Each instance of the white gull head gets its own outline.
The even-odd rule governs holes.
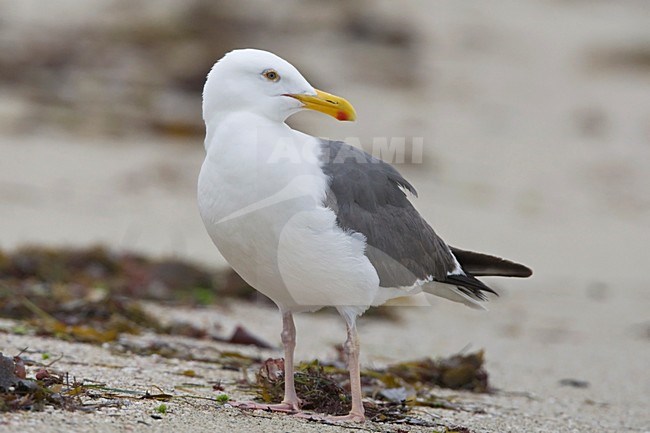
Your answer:
[[[255,49],[238,49],[228,53],[214,65],[208,75],[203,94],[203,118],[207,125],[213,124],[229,114],[240,112],[253,113],[273,121],[283,122],[291,115],[303,109],[313,109],[330,115],[340,120],[354,120],[356,116],[352,107],[345,99],[314,89],[293,65],[272,53]]]

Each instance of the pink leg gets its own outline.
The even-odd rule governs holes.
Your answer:
[[[365,422],[364,408],[362,402],[359,357],[359,341],[355,323],[353,320],[347,326],[347,338],[344,346],[348,361],[348,367],[350,374],[350,381],[352,402],[352,406],[349,414],[342,416],[337,416],[313,414],[303,412],[295,414],[295,416],[316,421],[323,421],[327,423],[350,422]]]
[[[265,410],[281,412],[294,413],[300,411],[301,402],[298,398],[295,390],[294,377],[294,351],[296,343],[296,332],[292,314],[286,311],[283,315],[283,327],[281,335],[284,348],[284,366],[285,388],[283,401],[279,404],[264,404],[253,402],[231,403],[236,407],[255,410]]]
[[[356,325],[353,319],[347,322],[347,336],[345,347],[350,375],[352,406],[349,414],[342,416],[328,416],[302,412],[300,410],[301,402],[295,393],[293,356],[295,345],[295,327],[291,313],[283,313],[283,324],[282,339],[285,351],[285,394],[282,404],[261,404],[252,402],[240,403],[233,403],[234,406],[246,409],[256,409],[290,413],[298,417],[314,420],[321,420],[327,422],[365,422],[364,408],[362,402],[359,357],[360,348]]]
[[[294,353],[296,342],[296,333],[295,326],[291,312],[287,312],[283,314],[283,328],[281,336],[284,347],[285,356],[284,359],[284,365],[285,387],[283,403],[289,406],[295,411],[300,411],[301,402],[297,396],[295,389],[294,378]]]
[[[342,416],[333,416],[327,417],[328,420],[335,421],[346,421],[365,422],[364,408],[362,402],[362,396],[360,374],[360,366],[359,361],[360,345],[355,322],[347,324],[347,337],[344,348],[348,359],[348,367],[350,374],[350,381],[352,404],[350,414]]]

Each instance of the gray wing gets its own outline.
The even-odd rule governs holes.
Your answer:
[[[470,275],[450,275],[456,267],[456,262],[449,248],[420,215],[406,197],[405,190],[417,195],[413,186],[407,181],[390,165],[358,149],[338,141],[322,140],[321,167],[330,180],[325,205],[334,210],[341,228],[363,234],[367,241],[366,255],[376,270],[382,287],[412,286],[417,280],[431,279],[457,286],[469,295],[483,299],[482,291],[493,291]]]

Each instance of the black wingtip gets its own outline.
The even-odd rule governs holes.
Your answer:
[[[521,269],[521,271],[520,275],[517,276],[519,277],[526,278],[532,276],[533,274],[533,270],[524,265],[518,264]]]
[[[466,274],[452,274],[447,276],[447,277],[443,282],[447,284],[451,284],[456,286],[460,289],[464,291],[469,295],[478,299],[483,300],[487,299],[483,292],[489,292],[499,297],[498,293],[476,278],[472,275]]]
[[[532,276],[533,272],[529,267],[518,263],[491,255],[464,250],[450,246],[452,252],[464,270],[475,276],[496,276],[509,277],[526,278]]]

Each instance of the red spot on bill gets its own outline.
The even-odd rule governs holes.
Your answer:
[[[348,114],[342,111],[338,111],[336,115],[336,119],[342,121],[347,120],[349,119]]]

